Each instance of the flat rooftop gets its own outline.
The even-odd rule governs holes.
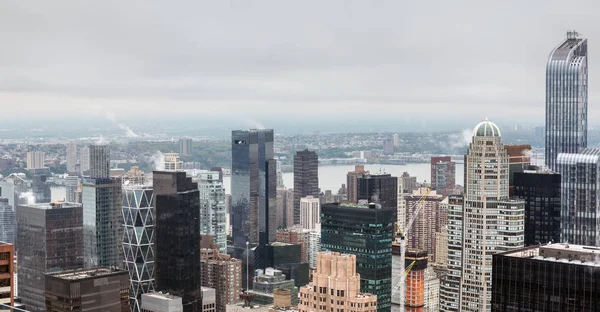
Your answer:
[[[181,299],[181,297],[175,296],[168,293],[156,292],[151,292],[153,293],[149,293],[143,294],[146,296],[144,297],[149,297],[158,299],[163,300],[176,300]]]
[[[30,204],[20,205],[20,206],[32,208],[43,209],[49,210],[52,209],[68,208],[81,207],[82,205],[83,204],[70,202],[54,201],[55,202],[46,203],[42,203]]]
[[[70,271],[47,275],[50,276],[66,280],[80,280],[84,279],[110,275],[122,273],[127,271],[122,270],[118,270],[104,267],[89,269]]]
[[[600,248],[589,246],[575,245],[563,243],[551,244],[524,248],[510,251],[499,254],[507,257],[524,258],[528,258],[536,260],[558,262],[600,267]]]

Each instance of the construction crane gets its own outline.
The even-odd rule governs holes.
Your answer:
[[[409,211],[414,210],[408,223],[405,228],[401,231],[397,223],[396,226],[396,242],[400,244],[400,260],[401,272],[403,272],[400,277],[400,311],[403,312],[405,311],[406,282],[406,278],[415,262],[414,260],[406,269],[405,265],[406,239],[411,228],[419,213],[422,209],[425,201],[431,190],[428,187],[425,194],[421,196],[419,200],[410,207]]]

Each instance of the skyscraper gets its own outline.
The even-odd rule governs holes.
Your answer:
[[[75,141],[70,141],[66,146],[66,152],[67,168],[67,172],[72,173],[78,172],[77,171],[78,157],[78,154],[77,145]]]
[[[394,208],[396,211],[398,204],[398,179],[390,174],[366,174],[356,178],[357,186],[357,200],[366,200],[369,202],[378,203],[387,208]]]
[[[90,150],[88,146],[85,146],[80,149],[80,155],[79,153],[80,159],[79,158],[80,170],[80,174],[83,175],[90,170]]]
[[[201,312],[201,283],[200,240],[200,210],[198,185],[192,182],[191,178],[186,178],[186,173],[181,171],[154,171],[153,176],[154,201],[155,209],[155,286],[156,290],[166,292],[182,297],[185,312]]]
[[[37,151],[33,152],[27,152],[27,168],[28,170],[35,169],[40,169],[44,168],[45,154],[45,153],[40,151]]]
[[[557,46],[550,54],[546,68],[546,110],[545,163],[552,171],[559,171],[557,164],[557,157],[559,153],[577,153],[583,148],[587,148],[588,73],[587,50],[587,39],[579,38],[576,31],[568,31],[566,39]]]
[[[93,145],[89,145],[89,171],[88,176],[92,178],[108,178],[110,171],[110,151],[107,145],[95,145],[91,144]]]
[[[300,226],[304,229],[315,230],[317,226],[320,222],[320,201],[318,197],[314,197],[309,195],[309,196],[301,198],[300,205]]]
[[[153,191],[151,186],[135,185],[128,185],[123,188],[123,214],[124,230],[123,243],[124,261],[126,268],[129,272],[130,288],[129,293],[131,312],[141,312],[141,296],[146,293],[154,291],[154,261],[155,257],[154,238],[154,216]]]
[[[202,277],[202,285],[216,289],[216,312],[226,312],[226,305],[239,301],[239,296],[242,286],[242,263],[239,259],[233,258],[229,255],[225,254],[219,252],[219,248],[214,248],[218,246],[213,246],[210,248],[203,248],[201,251]],[[203,236],[202,243],[205,244]]]
[[[392,242],[394,217],[397,209],[383,207],[377,204],[363,206],[355,204],[324,204],[321,210],[321,249],[356,255],[356,271],[360,276],[361,291],[377,295],[377,311],[391,311],[392,271],[392,252],[391,248]]]
[[[227,247],[226,217],[225,206],[225,190],[222,183],[219,180],[219,173],[214,171],[200,172],[198,183],[200,198],[200,234],[205,235],[210,235],[214,236],[214,242],[220,246],[220,251],[225,254]]]
[[[15,244],[15,233],[17,224],[16,223],[16,216],[15,211],[9,203],[8,199],[0,196],[0,242],[3,242],[11,244]]]
[[[455,185],[455,163],[450,156],[440,156],[438,157],[431,157],[431,189],[436,191],[439,194],[446,196],[451,193],[454,189]]]
[[[514,198],[514,177],[515,173],[523,172],[527,168],[531,165],[531,159],[530,155],[531,151],[531,145],[520,144],[522,145],[503,145],[507,152],[509,160],[509,196]]]
[[[347,200],[354,203],[358,201],[358,193],[357,178],[365,174],[369,174],[369,171],[365,171],[363,165],[356,165],[355,170],[347,173],[347,187],[348,191]]]
[[[0,289],[0,303],[12,306],[14,306],[14,301],[16,293],[15,289],[14,258],[14,246],[13,244],[0,241],[0,285],[3,285]]]
[[[493,123],[487,120],[478,124],[473,131],[473,136],[465,160],[465,197],[463,208],[462,220],[456,220],[461,223],[462,231],[462,242],[458,243],[454,241],[454,233],[450,234],[451,238],[449,245],[449,264],[456,265],[454,257],[450,255],[450,247],[462,244],[461,254],[460,289],[454,289],[459,295],[458,310],[451,309],[450,311],[490,311],[491,307],[492,257],[495,253],[523,247],[524,243],[524,201],[509,199],[509,161],[507,152],[502,143],[500,129]],[[449,213],[449,222],[454,223],[454,216],[451,220]]]
[[[300,199],[307,196],[311,196],[318,198],[319,194],[318,165],[318,156],[316,152],[306,149],[302,151],[297,151],[294,157],[294,224],[300,224]]]
[[[460,311],[460,287],[462,267],[463,239],[463,197],[458,195],[452,195],[448,197],[448,230],[447,235],[448,239],[447,250],[447,274],[440,280],[440,310],[447,312],[456,312]]]
[[[164,167],[166,171],[176,171],[183,170],[183,164],[180,160],[180,155],[177,153],[164,153],[164,160],[165,162]]]
[[[419,206],[418,202],[425,196],[421,204],[422,208],[414,221],[413,225],[408,235],[406,244],[407,249],[418,250],[426,250],[430,261],[435,261],[436,245],[436,233],[440,231],[443,227],[447,225],[447,212],[441,209],[441,203],[443,196],[438,194],[434,191],[427,192],[427,188],[421,188],[410,195],[404,195],[401,200],[406,201],[405,207],[407,208],[405,215],[409,220],[405,220],[405,224],[407,224],[411,217]]]
[[[564,153],[558,154],[557,163],[561,177],[561,193],[560,197],[561,203],[561,211],[560,215],[561,221],[561,242],[589,246],[600,246],[600,224],[597,222],[600,215],[599,197],[600,193],[600,184],[598,178],[600,174],[600,149],[592,149],[584,148],[578,153]]]
[[[17,211],[18,228],[17,232],[18,240],[20,244],[18,262],[18,291],[23,303],[32,310],[38,310],[45,311],[44,286],[45,274],[68,270],[80,269],[83,265],[83,247],[82,208],[81,204],[59,202],[61,203],[46,203],[22,205],[18,206]]]
[[[183,139],[179,139],[179,152],[181,155],[182,156],[191,156],[192,150],[192,140],[189,138],[181,138]]]

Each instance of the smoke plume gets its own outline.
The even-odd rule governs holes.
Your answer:
[[[20,192],[19,199],[27,198],[27,204],[35,204],[35,197],[32,191],[27,192],[21,193]]]
[[[165,169],[165,158],[162,152],[158,151],[157,151],[151,156],[151,160],[153,164],[153,170],[158,171],[166,170]]]
[[[125,132],[125,136],[131,138],[135,137],[139,137],[139,135],[134,132],[130,127],[124,124],[118,122],[116,117],[115,114],[111,113],[106,113],[106,118],[112,122],[112,123]]]

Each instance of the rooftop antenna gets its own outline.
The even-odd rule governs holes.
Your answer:
[[[567,31],[567,39],[576,39],[581,35],[575,30],[571,30]]]

